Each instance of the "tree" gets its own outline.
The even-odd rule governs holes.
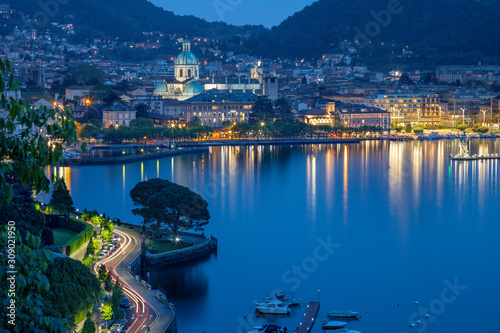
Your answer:
[[[101,307],[100,306],[99,310],[101,313],[102,319],[104,320],[108,320],[112,319],[113,315],[113,309],[111,305],[112,304],[106,303]]]
[[[105,77],[105,73],[100,69],[93,65],[89,64],[80,64],[72,71],[71,75],[76,82],[81,85],[95,85],[104,81]]]
[[[149,106],[143,103],[141,103],[135,106],[137,112],[136,115],[137,118],[147,118],[148,115],[147,114],[149,110]]]
[[[277,118],[279,118],[281,121],[286,122],[293,120],[294,115],[291,111],[291,107],[287,100],[286,99],[282,97],[274,102],[274,112]]]
[[[201,126],[201,123],[200,118],[199,118],[196,116],[194,116],[192,120],[187,123],[186,127],[189,129],[195,128],[196,127]]]
[[[274,121],[275,115],[274,109],[272,101],[264,97],[259,97],[259,98],[252,107],[252,111],[249,117],[249,123],[253,125],[262,122],[267,122]]]
[[[132,210],[133,214],[143,216],[145,223],[154,222],[157,231],[163,225],[167,226],[172,232],[175,240],[180,230],[188,230],[193,229],[197,231],[204,230],[204,226],[209,223],[210,215],[208,209],[208,204],[200,195],[193,192],[186,187],[171,182],[167,180],[157,179],[140,182],[130,192],[134,205],[139,207]]]
[[[46,302],[46,306],[45,311],[58,318],[65,318],[72,317],[81,311],[87,309],[94,304],[101,297],[101,289],[99,281],[93,273],[83,264],[80,261],[69,258],[60,258],[53,261],[49,266],[47,270],[47,277],[50,283],[50,289],[44,293],[44,298]]]
[[[44,245],[48,245],[49,246],[54,244],[54,235],[52,229],[48,228],[45,228],[42,230],[41,239]]]
[[[412,128],[411,124],[406,124],[406,130],[405,128],[406,133],[410,133],[412,132]]]
[[[23,236],[28,232],[34,235],[39,236],[44,225],[44,215],[38,210],[36,208],[32,193],[33,192],[31,187],[24,187],[16,177],[15,177],[10,173],[6,175],[5,174],[7,182],[10,186],[13,192],[12,200],[9,202],[5,199],[2,205],[0,202],[0,225],[7,225],[9,221],[16,221],[16,228]]]
[[[57,183],[55,184],[53,193],[52,194],[50,202],[50,205],[61,214],[71,213],[75,212],[75,208],[73,206],[73,201],[69,192],[66,186],[64,179],[62,179]]]
[[[95,333],[96,331],[96,329],[93,320],[92,322],[92,317],[90,312],[88,312],[87,317],[84,323],[81,333]]]
[[[117,310],[120,306],[122,297],[123,294],[122,289],[118,283],[114,283],[112,289],[112,295],[111,302],[113,309]]]
[[[4,109],[7,114],[7,118],[0,118],[0,179],[0,204],[4,204],[5,198],[9,202],[12,197],[12,189],[4,177],[10,170],[14,172],[24,186],[32,185],[35,193],[49,192],[49,181],[44,172],[44,167],[50,164],[54,165],[61,162],[64,145],[70,146],[78,142],[76,127],[74,121],[70,119],[70,113],[68,109],[64,111],[49,110],[43,106],[38,109],[32,107],[28,101],[19,100],[13,97],[7,96],[7,91],[18,91],[18,84],[11,72],[11,61],[0,61],[0,91],[1,97],[0,108]],[[37,130],[32,130],[44,127],[44,134]],[[81,146],[85,151],[85,145]]]
[[[9,324],[7,319],[13,319],[7,312],[11,300],[7,297],[9,278],[13,274],[7,273],[10,269],[6,262],[0,266],[0,289],[4,295],[0,299],[1,308],[0,313],[1,318],[5,318],[0,323],[0,331],[17,332],[66,332],[70,323],[66,320],[55,317],[45,311],[47,307],[47,300],[44,295],[50,288],[49,280],[46,275],[50,263],[53,259],[53,254],[50,250],[40,249],[41,239],[28,233],[23,237],[19,231],[13,231],[12,229],[3,228],[0,232],[0,246],[7,253],[9,237],[14,237],[16,245],[15,254],[16,285],[15,298],[15,326]]]

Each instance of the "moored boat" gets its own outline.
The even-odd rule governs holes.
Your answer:
[[[346,322],[332,321],[325,321],[322,326],[323,329],[339,329],[344,327],[348,324]]]
[[[253,327],[250,331],[249,329],[248,333],[285,333],[287,332],[287,328],[272,324],[266,324],[268,325]]]
[[[333,317],[342,318],[354,318],[358,316],[359,314],[359,312],[355,312],[350,310],[343,310],[341,311],[331,311],[328,313],[328,317],[335,318]]]
[[[291,311],[290,305],[286,303],[277,300],[273,300],[266,303],[255,303],[256,307],[256,311],[266,314],[289,314]]]

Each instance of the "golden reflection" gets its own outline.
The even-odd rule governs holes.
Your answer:
[[[308,155],[306,160],[307,162],[306,174],[307,184],[307,192],[308,190],[307,197],[309,202],[308,206],[310,210],[310,219],[312,223],[313,227],[313,231],[314,231],[316,223],[317,204],[316,181],[316,155]]]
[[[145,163],[141,162],[141,182],[144,181],[144,164]]]
[[[159,169],[160,163],[158,159],[157,162],[157,178],[161,178],[159,176]]]
[[[344,224],[347,225],[348,209],[348,149],[347,145],[344,145],[344,159],[343,182],[344,180],[343,189],[343,199],[344,219]]]

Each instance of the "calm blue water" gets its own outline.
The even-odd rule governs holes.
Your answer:
[[[478,162],[450,162],[447,156],[458,151],[457,142],[366,142],[355,145],[333,145],[213,148],[209,154],[181,156],[121,165],[56,168],[56,172],[65,176],[78,209],[89,208],[138,224],[140,219],[133,216],[129,191],[138,181],[159,177],[187,186],[203,195],[209,203],[212,219],[205,234],[214,234],[219,240],[218,254],[195,262],[164,268],[150,268],[152,285],[163,285],[178,310],[179,332],[242,332],[264,321],[277,322],[293,330],[300,322],[305,306],[295,309],[289,317],[255,317],[252,303],[276,289],[291,291],[304,302],[321,300],[320,315],[312,332],[320,332],[327,311],[349,309],[362,312],[361,320],[348,323],[348,328],[369,332],[498,332],[497,316],[500,293],[500,221],[498,161]],[[499,140],[484,139],[472,142],[472,151],[478,153],[500,153]],[[422,325],[409,329],[407,323],[421,319]],[[431,315],[430,321],[422,317],[427,313]]]

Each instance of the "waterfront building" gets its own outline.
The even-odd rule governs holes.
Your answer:
[[[66,88],[65,93],[65,98],[68,100],[73,100],[76,98],[80,99],[88,97],[90,92],[94,87],[92,86],[77,86],[73,85]]]
[[[136,119],[136,109],[130,106],[121,104],[115,104],[102,109],[103,119],[103,125],[107,128],[112,125],[115,126],[129,126],[131,120]]]
[[[196,117],[200,120],[201,124],[213,127],[222,127],[225,122],[232,124],[244,122],[248,122],[249,116],[254,104],[259,98],[256,94],[250,93],[227,93],[216,90],[211,90],[183,101],[184,109],[184,114],[187,123]]]
[[[465,93],[461,92],[461,93],[454,94],[448,98],[448,114],[446,118],[451,121],[453,126],[456,121],[460,121],[467,124],[471,124],[477,121],[480,121],[478,115],[480,112],[480,105],[481,101],[477,94],[473,93]]]
[[[176,99],[180,101],[186,100],[192,97],[212,89],[216,89],[225,92],[244,92],[261,93],[261,83],[257,80],[248,78],[247,80],[240,78],[231,78],[225,77],[200,79],[200,67],[198,59],[191,50],[191,42],[187,40],[183,42],[183,51],[176,57],[174,65],[174,77],[164,79],[161,83],[156,86],[153,95],[168,99]]]
[[[363,94],[338,94],[336,95],[332,95],[324,96],[325,98],[340,102],[346,104],[362,104],[365,102],[364,99],[365,98]]]
[[[491,100],[491,122],[493,126],[494,129],[498,129],[500,124],[500,95],[498,96],[497,96]]]
[[[372,126],[379,127],[386,131],[390,130],[391,126],[391,114],[390,112],[377,107],[373,107],[362,105],[336,103],[335,108],[337,116],[341,125],[345,127],[353,127]]]
[[[398,124],[421,124],[425,126],[436,126],[441,123],[441,113],[439,105],[440,98],[438,94],[434,93],[389,93],[385,94],[374,94],[365,99],[365,104],[369,106],[376,107],[391,112],[391,119]]]

